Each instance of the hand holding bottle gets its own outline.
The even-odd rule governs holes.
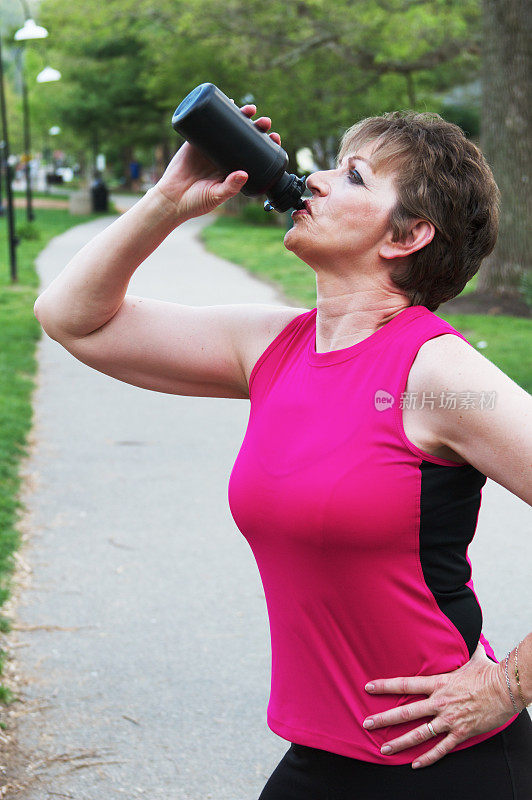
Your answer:
[[[176,215],[179,222],[208,213],[219,205],[237,194],[243,187],[248,177],[247,173],[242,170],[230,173],[225,179],[222,173],[189,142],[185,141],[173,157],[163,175],[154,188],[174,204],[176,208]],[[268,132],[271,127],[271,119],[267,117],[259,117],[254,123],[261,132]],[[253,117],[257,110],[254,104],[243,105],[240,110],[249,118]],[[272,132],[268,135],[278,144],[281,145],[280,134]]]

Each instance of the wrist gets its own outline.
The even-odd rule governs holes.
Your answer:
[[[165,192],[160,188],[159,184],[156,184],[146,192],[145,197],[149,197],[154,206],[163,218],[164,217],[173,228],[177,227],[188,219],[183,212],[178,203],[165,194]]]
[[[495,672],[495,690],[498,697],[505,710],[511,715],[518,714],[522,709],[523,704],[520,701],[517,692],[517,687],[513,678],[512,680],[512,673],[510,661],[506,662],[506,657],[496,665]]]
[[[529,682],[530,676],[529,674],[530,670],[525,667],[530,662],[526,655],[531,655],[526,643],[529,637],[525,640],[521,640],[511,654],[513,657],[512,671],[514,676],[518,691],[519,698],[524,709],[531,705],[530,687]]]
[[[518,684],[515,672],[515,664],[516,648],[513,648],[497,666],[499,690],[500,696],[511,714],[519,713],[529,705],[526,698],[523,697],[521,679]]]

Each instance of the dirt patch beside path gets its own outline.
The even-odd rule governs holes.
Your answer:
[[[436,313],[477,314],[504,315],[531,319],[532,315],[532,310],[522,298],[485,292],[473,292],[453,299],[439,306]]]
[[[69,209],[69,200],[57,200],[45,198],[32,198],[32,207],[36,208],[61,209]],[[27,202],[25,198],[14,198],[14,206],[17,208],[25,208]]]

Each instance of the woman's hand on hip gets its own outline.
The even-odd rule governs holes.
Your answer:
[[[368,717],[362,725],[371,730],[431,716],[430,721],[438,740],[434,747],[415,760],[413,767],[423,767],[431,765],[445,756],[459,744],[471,738],[499,727],[508,721],[515,713],[506,684],[503,663],[497,664],[487,657],[483,646],[480,642],[471,659],[461,667],[453,672],[430,676],[415,676],[372,680],[375,689],[365,689],[371,694],[427,694],[427,699],[400,706]],[[425,742],[429,742],[434,738],[426,722],[403,736],[387,741],[382,747],[390,746],[393,754]],[[367,723],[371,720],[375,723],[371,727]]]
[[[225,177],[212,162],[205,158],[197,148],[185,141],[173,157],[154,189],[160,192],[169,200],[173,202],[180,222],[190,218],[200,216],[213,210],[219,205],[237,194],[245,184],[248,176],[244,170],[235,171]],[[260,131],[267,132],[271,127],[271,119],[267,117],[259,117],[254,123]],[[242,113],[251,118],[257,111],[256,105],[248,104],[240,109]],[[282,143],[278,133],[269,133],[270,137],[278,144]]]

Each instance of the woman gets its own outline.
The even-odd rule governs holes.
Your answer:
[[[160,181],[129,211],[83,248],[39,297],[34,312],[47,333],[81,361],[120,380],[149,389],[176,394],[251,399],[250,421],[228,487],[232,514],[255,554],[265,589],[272,636],[272,684],[267,724],[292,745],[263,790],[260,800],[377,800],[381,798],[528,800],[532,795],[532,723],[525,708],[532,700],[532,632],[499,664],[481,631],[483,617],[472,586],[467,547],[474,533],[482,489],[487,475],[530,504],[531,397],[481,355],[457,331],[433,313],[440,303],[458,294],[496,243],[499,192],[481,152],[456,127],[431,114],[396,113],[361,121],[344,135],[336,169],[311,174],[306,184],[313,195],[285,237],[285,245],[316,271],[317,301],[315,310],[249,305],[193,307],[126,295],[131,274],[179,223],[209,211],[238,192],[248,177],[240,170],[224,178],[187,142],[177,152]],[[263,116],[254,124],[268,132],[271,120]],[[251,118],[257,109],[249,104],[241,110]]]

